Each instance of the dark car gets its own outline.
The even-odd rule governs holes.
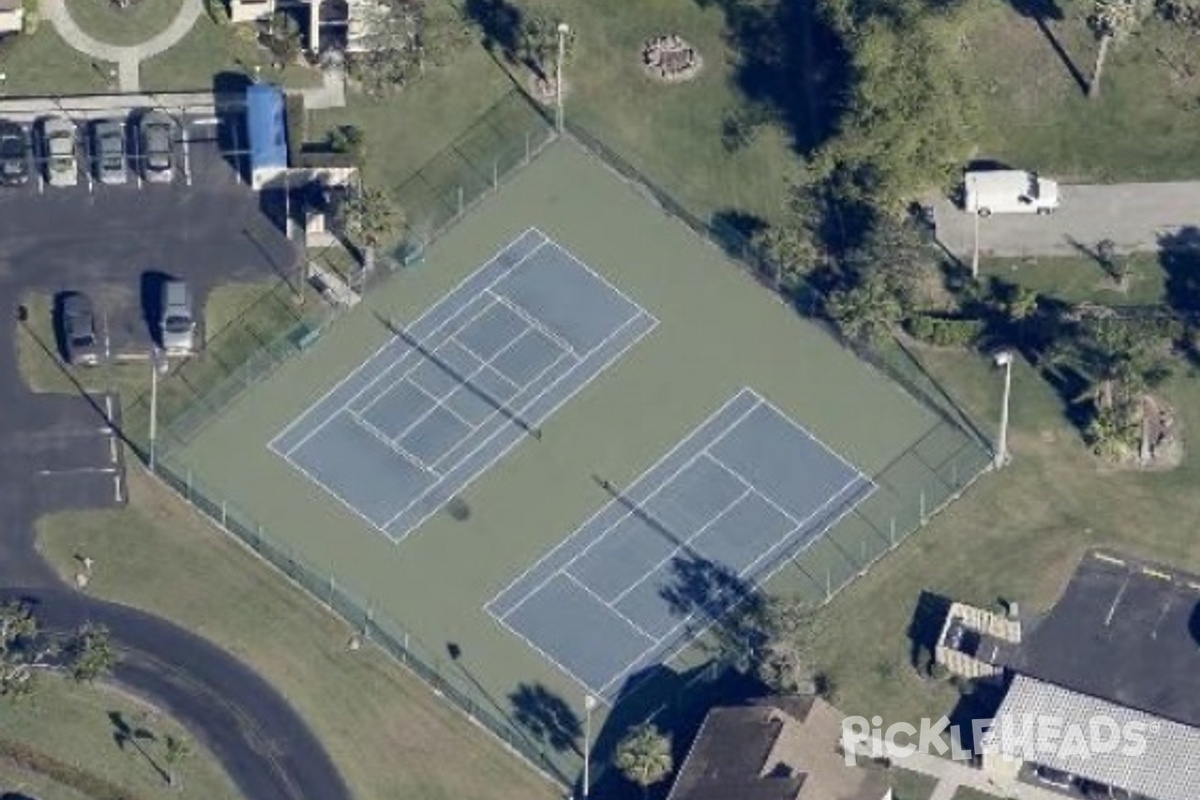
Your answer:
[[[29,179],[30,172],[29,163],[30,144],[28,135],[22,125],[6,120],[0,120],[0,183],[11,186],[25,184]]]
[[[76,292],[64,296],[61,308],[63,332],[66,356],[69,364],[93,366],[98,364],[100,360],[99,342],[96,334],[94,310],[91,302],[87,295]]]
[[[125,133],[123,124],[116,120],[100,120],[93,123],[93,154],[96,176],[102,184],[123,184],[127,182],[127,175],[125,163]]]

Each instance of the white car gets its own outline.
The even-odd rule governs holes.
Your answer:
[[[46,164],[46,179],[51,186],[74,186],[78,184],[77,131],[74,124],[62,117],[52,117],[44,120],[42,130]]]

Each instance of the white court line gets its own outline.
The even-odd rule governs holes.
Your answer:
[[[776,567],[754,581],[759,592],[781,570],[819,541],[823,540],[829,532],[838,526],[844,518],[855,510],[872,495],[878,486],[871,482],[869,492],[852,505],[846,508],[833,519],[823,530],[819,536],[812,537],[796,552],[781,560]],[[698,629],[694,635],[682,639],[678,644],[666,651],[660,661],[665,664],[692,644],[719,621],[715,618],[710,620]],[[723,616],[727,616],[749,598],[743,598],[728,609]],[[780,543],[778,543],[767,552],[777,550]],[[760,556],[751,566],[756,565],[764,556]],[[629,671],[630,667],[626,667],[625,674]],[[629,666],[636,665],[636,661]],[[611,680],[606,686],[611,685]],[[786,537],[782,541],[786,543]]]
[[[397,385],[406,380],[432,397],[433,393],[426,390],[408,377],[426,362],[433,361],[416,347],[409,346],[409,352],[417,355],[416,363],[412,364],[389,384],[377,393],[371,401],[363,410],[367,411],[371,408],[386,394]],[[466,304],[454,315],[437,328],[426,338],[426,342],[436,334],[448,323],[458,319],[465,310],[480,299],[481,295],[477,295]],[[436,355],[440,349],[453,339],[452,332],[430,349],[425,342],[419,343],[419,347]],[[470,324],[494,305],[485,301],[483,308],[477,312],[456,331]],[[387,373],[392,371],[394,365],[375,376],[363,391],[371,388]],[[352,403],[362,396],[360,392],[348,402]]]
[[[544,413],[540,419],[547,419],[607,370],[611,365],[653,330],[657,325],[657,320],[650,318],[653,324],[611,355],[608,359],[599,365],[588,379],[567,393]],[[454,491],[461,491],[466,488],[476,479],[515,447],[521,437],[517,438],[504,447],[491,459],[459,485]],[[567,377],[573,374],[579,365],[586,362],[579,362],[556,379],[521,408],[516,410],[514,414],[521,415]],[[403,537],[393,538],[393,542],[401,541],[439,509],[434,508],[407,529]],[[509,426],[502,425],[475,448],[468,456],[472,455],[484,447]],[[628,322],[605,339],[610,339],[626,327]],[[447,475],[453,474],[454,470],[450,470]],[[459,466],[467,459],[464,457]]]
[[[488,365],[488,360],[457,338],[457,332],[449,337],[448,341],[452,341],[457,346],[484,365]],[[515,389],[519,391],[527,387],[522,387],[506,375],[493,368],[492,371],[499,377]],[[529,328],[527,326],[518,336],[518,338],[528,332]]]
[[[508,418],[520,418],[520,413],[510,409],[504,400],[492,399],[495,407],[486,420],[480,423],[478,427],[482,427],[496,417],[502,415]],[[513,397],[516,398],[558,365],[565,358],[569,357],[568,353],[560,351],[558,357],[537,374],[527,385],[519,390]],[[474,431],[463,437],[435,463],[440,465],[442,461],[461,445]],[[459,459],[450,467],[445,470],[448,474],[455,469],[475,451],[473,450]],[[568,369],[569,373],[578,365],[577,361]],[[472,387],[467,387],[468,391],[483,391]],[[498,370],[491,368],[493,372],[499,374]],[[521,425],[526,424],[521,419]]]
[[[525,635],[511,626],[501,618],[489,612],[489,616],[503,629],[523,643],[539,656],[547,661],[570,679],[574,681],[588,694],[595,696],[607,705],[612,705],[600,693],[598,689],[579,677],[571,670],[558,661]]]
[[[626,623],[634,630],[649,640],[654,642],[655,638],[600,596],[588,586],[568,572],[564,571],[559,573],[577,586],[598,602],[608,608],[611,613]]]
[[[430,359],[423,357],[437,368],[441,369],[455,379],[458,385],[468,385],[470,381],[484,369],[492,366],[490,361],[484,362],[472,372],[463,378],[457,378],[443,367]],[[429,415],[433,413],[434,408],[432,408],[419,416],[403,430],[397,435],[397,439],[402,438],[417,425],[424,421]],[[500,357],[502,354],[512,347],[530,331],[527,328],[501,348],[493,357],[493,359]],[[456,442],[455,447],[459,445],[474,433],[474,429],[463,436]],[[447,396],[459,387],[457,386],[446,395]],[[415,380],[408,378],[411,383],[416,384]],[[493,366],[492,370],[498,372]],[[433,352],[436,354],[436,348]]]
[[[289,455],[276,450],[276,454],[287,462],[291,467],[328,494],[334,498],[353,514],[366,522],[368,526],[377,530],[387,538],[387,531],[372,519],[368,517],[356,506],[350,502],[339,493],[328,486],[303,466],[294,460]]]
[[[423,461],[409,452],[394,440],[389,440],[384,432],[368,421],[357,415],[352,411],[347,409],[344,413],[348,414],[353,421],[391,450],[420,469],[430,473],[437,479],[441,477],[437,471],[425,465]]]
[[[629,491],[637,488],[643,479],[691,442],[699,432],[735,404],[748,390],[743,388],[706,417],[649,467],[634,481]],[[491,605],[562,548],[574,540],[579,533],[585,530],[602,514],[614,504],[615,500],[610,500],[601,505],[595,512],[572,532],[512,580],[484,605],[485,610],[490,609]]]
[[[626,507],[625,512],[596,538],[558,568],[558,572],[566,571],[581,557],[587,554],[591,549],[609,536],[615,529],[638,511],[645,508],[659,493],[669,485],[682,473],[707,454],[707,443],[697,452],[655,486],[645,497],[639,500],[631,500],[627,492],[605,504],[620,503]],[[520,599],[507,613],[510,614],[545,586],[554,576],[553,574]],[[722,435],[741,422],[757,405],[741,414],[723,431]],[[650,469],[634,482],[634,487],[638,486]],[[699,428],[683,441],[691,439]]]
[[[705,456],[711,461],[739,482],[750,489],[765,502],[795,526],[801,524],[794,515],[758,489],[738,471],[730,467],[718,458],[706,450]]]
[[[701,535],[747,497],[755,492],[752,488],[746,487],[737,498],[714,515],[698,529],[650,569],[629,586],[618,594],[611,602],[615,605],[621,601],[664,565],[685,549],[690,550],[692,542]]]
[[[528,326],[528,329],[536,330],[556,345],[565,350],[578,359],[579,355],[571,345],[559,335],[551,330],[532,313],[519,306],[512,300],[500,294],[489,289],[488,294],[498,303],[511,311]]]
[[[853,478],[804,519],[801,523],[779,539],[776,543],[762,552],[752,562],[737,573],[736,577],[740,582],[761,561],[775,552],[815,517],[831,505],[863,476],[858,472]],[[659,647],[681,627],[693,620],[699,612],[693,611],[669,630],[652,646],[646,649],[623,670],[608,681],[600,690],[604,691],[630,672],[647,654]],[[676,652],[697,639],[701,634],[718,621],[715,617],[710,622],[680,645]],[[822,534],[830,529],[848,513],[859,505],[866,498],[861,498],[858,502],[844,511],[835,521],[823,529]],[[724,618],[738,605],[746,599],[745,598],[721,612],[720,616]],[[770,579],[769,575],[761,582],[757,580],[753,581],[755,591],[761,591],[762,583]],[[823,536],[814,536],[809,540],[804,549]],[[789,559],[784,559],[785,565]],[[772,574],[778,571],[778,567]]]
[[[541,238],[541,243],[533,248],[530,253],[502,272],[487,288],[505,276],[532,254],[546,244],[546,236],[531,226],[523,231],[501,249],[486,262],[466,276],[414,320],[405,330],[417,327],[431,314],[438,310],[445,301],[451,297],[479,274],[484,271],[512,249],[531,232]],[[272,450],[279,454],[271,445],[285,435],[309,413],[323,403],[330,396],[359,373],[364,366],[385,350],[399,341],[405,345],[405,354],[379,372],[385,372],[415,349],[398,337],[394,335],[384,342],[355,368],[311,404],[267,444]],[[478,293],[462,305],[469,305],[480,294]],[[333,416],[343,409],[339,409],[328,416]],[[437,332],[443,326],[439,326],[433,333]]]
[[[832,449],[810,431],[776,406],[768,399],[759,394],[761,402],[786,422],[817,444],[845,466],[866,478],[865,474],[854,465],[849,462],[839,453]]]
[[[436,405],[440,406],[446,411],[465,425],[472,428],[476,427],[448,406],[442,403],[441,401],[415,382],[410,380],[408,384],[416,390],[425,396]],[[447,395],[447,398],[457,392],[458,388]]]
[[[536,228],[534,228],[549,244],[558,250],[594,277],[620,297],[628,304],[647,316],[654,317],[640,305],[602,275],[594,270],[585,262],[579,259],[570,251],[558,243],[554,238],[547,235]]]

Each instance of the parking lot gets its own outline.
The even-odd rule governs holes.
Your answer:
[[[101,182],[93,157],[92,124],[99,115],[66,119],[75,127],[77,172],[73,182],[50,183],[40,137],[45,115],[32,119],[9,116],[28,132],[31,146],[28,180],[18,185],[0,186],[0,303],[8,308],[7,324],[0,325],[0,348],[15,354],[16,309],[34,293],[54,298],[81,291],[91,299],[102,358],[117,360],[147,358],[154,344],[155,310],[162,281],[172,277],[188,282],[194,311],[203,330],[203,312],[210,289],[220,284],[295,278],[297,252],[282,231],[281,197],[257,194],[249,188],[244,120],[237,114],[174,114],[167,180],[147,180],[137,124],[142,109],[101,115],[123,123],[125,183]],[[105,505],[123,501],[121,454],[108,420],[120,407],[105,396],[37,396],[26,390],[11,356],[0,368],[0,394],[7,411],[0,419],[0,453],[7,455],[0,477],[10,489],[8,504],[44,512],[57,508]]]

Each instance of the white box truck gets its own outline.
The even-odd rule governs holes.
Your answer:
[[[965,175],[964,205],[966,212],[986,217],[994,213],[999,214],[1025,213],[1050,214],[1059,206],[1060,199],[1058,184],[1052,180],[1041,178],[1034,173],[1015,170],[997,170],[993,171],[968,171]]]

